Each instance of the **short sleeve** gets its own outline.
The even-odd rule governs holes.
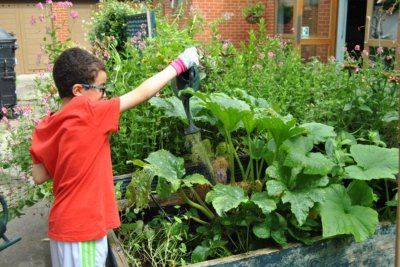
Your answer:
[[[102,101],[94,102],[92,103],[94,122],[95,126],[99,128],[102,132],[106,133],[111,132],[117,132],[119,126],[120,104],[120,98],[113,98],[111,99]]]
[[[33,148],[35,140],[35,129],[33,135],[32,140],[32,144],[29,149],[30,154],[32,159],[32,163],[34,164],[38,164],[41,163],[41,162],[37,156],[36,155]]]

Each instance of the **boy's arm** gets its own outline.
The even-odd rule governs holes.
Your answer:
[[[33,181],[34,179],[35,184],[39,185],[43,183],[51,178],[47,170],[43,164],[39,163],[40,164],[33,164],[32,171]]]
[[[128,93],[121,96],[120,99],[120,113],[134,107],[149,99],[162,89],[165,85],[175,77],[195,65],[199,65],[199,58],[196,47],[190,47],[180,54],[178,58],[162,71],[156,74],[145,81],[135,89]]]
[[[137,88],[125,94],[120,97],[120,113],[138,105],[147,100],[153,96],[158,92],[171,80],[177,75],[177,71],[171,66],[165,67],[165,69],[146,80]]]

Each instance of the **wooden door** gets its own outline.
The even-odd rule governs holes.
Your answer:
[[[364,49],[370,53],[368,54],[372,57],[381,51],[379,50],[382,49],[385,56],[389,56],[391,57],[390,61],[394,61],[393,55],[397,59],[395,68],[400,69],[400,30],[399,10],[400,8],[398,3],[396,4],[392,1],[367,0],[366,27],[364,43]]]
[[[322,61],[326,61],[329,56],[335,56],[336,36],[337,14],[338,7],[337,0],[277,0],[277,13],[276,32],[284,37],[292,40],[301,52],[302,58],[307,59],[313,57],[317,57]]]

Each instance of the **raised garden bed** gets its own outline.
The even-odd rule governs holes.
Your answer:
[[[310,266],[351,266],[382,267],[394,265],[395,251],[395,224],[383,223],[379,225],[374,235],[362,243],[356,243],[351,236],[344,236],[326,239],[322,239],[309,246],[298,244],[291,244],[282,249],[274,249],[266,248],[228,257],[206,261],[200,263],[187,265],[193,267],[203,267],[207,266],[222,267],[231,267],[250,266],[254,267],[261,266],[275,267]],[[118,267],[127,267],[129,266],[124,256],[123,251],[116,236],[112,234],[109,237],[112,249],[112,253],[117,253]]]

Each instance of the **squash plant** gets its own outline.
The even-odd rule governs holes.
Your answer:
[[[213,212],[215,217],[207,216],[206,223],[212,226],[213,231],[203,231],[204,226],[199,226],[198,231],[201,241],[192,252],[192,262],[201,261],[213,256],[215,242],[232,253],[244,252],[258,247],[262,240],[272,240],[281,245],[293,239],[308,244],[312,242],[312,237],[322,234],[323,237],[345,234],[352,234],[357,242],[363,241],[373,234],[379,221],[378,214],[374,206],[377,200],[369,181],[379,179],[394,180],[398,170],[398,149],[394,148],[390,149],[368,144],[360,144],[348,133],[336,133],[331,126],[313,122],[298,125],[292,116],[281,116],[272,110],[265,100],[253,98],[242,91],[242,100],[222,93],[205,94],[200,92],[190,92],[196,96],[193,107],[194,118],[212,124],[228,145],[230,172],[229,184],[213,184],[202,205],[208,205],[207,209]],[[158,184],[157,192],[166,191],[188,184],[169,181]],[[245,168],[241,162],[238,152],[247,154],[251,161]],[[156,100],[152,103],[168,109],[167,103],[173,99]],[[241,177],[236,177],[231,167],[235,164],[239,165]],[[180,114],[166,111],[171,116]],[[258,168],[264,163],[267,168]],[[391,200],[389,194],[384,200]]]

